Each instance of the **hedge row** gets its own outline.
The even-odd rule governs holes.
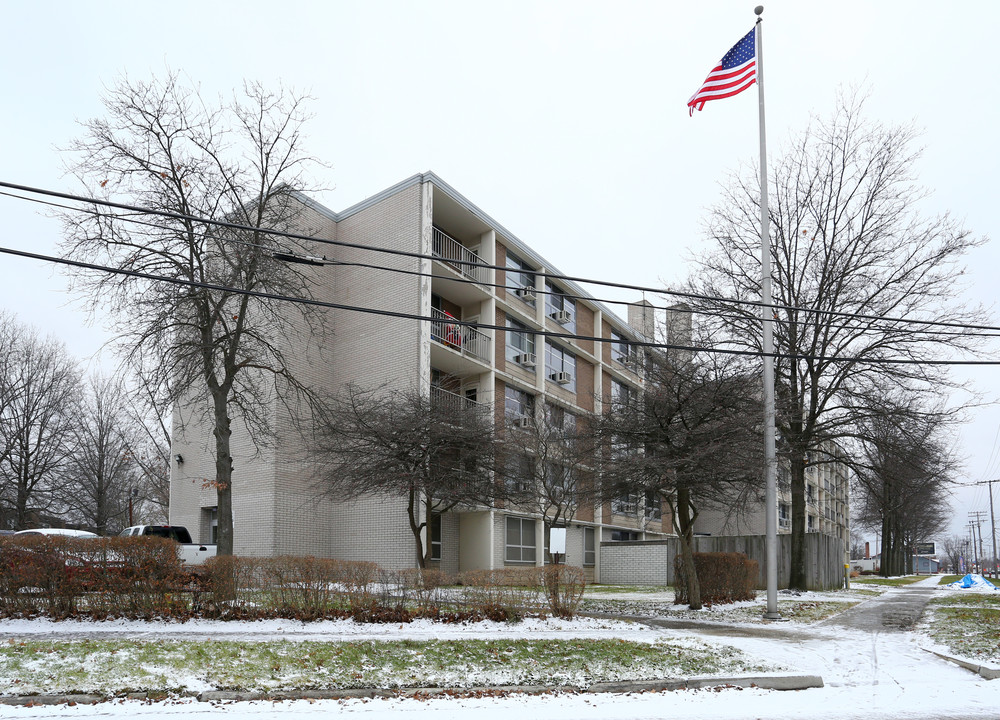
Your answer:
[[[706,605],[721,604],[754,599],[758,569],[758,563],[743,553],[694,553],[694,563],[700,587],[702,603]],[[675,603],[688,604],[687,576],[683,563],[683,559],[679,554],[675,559]]]
[[[553,614],[570,618],[581,600],[584,584],[582,569],[566,566],[466,572],[452,578],[437,570],[388,571],[373,563],[290,556],[275,558],[219,557],[192,571],[181,568],[173,542],[160,538],[125,538],[79,539],[52,537],[0,538],[0,614],[7,616],[174,618],[240,618],[284,617],[302,619],[351,617],[359,621],[407,621],[419,616],[454,621],[481,618],[512,621],[528,614]]]

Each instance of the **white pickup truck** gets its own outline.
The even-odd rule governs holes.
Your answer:
[[[156,525],[139,525],[126,528],[119,535],[123,537],[152,536],[168,538],[177,542],[178,556],[182,565],[188,566],[201,565],[209,558],[215,556],[217,552],[217,546],[212,544],[203,544],[193,543],[189,532],[184,526]]]

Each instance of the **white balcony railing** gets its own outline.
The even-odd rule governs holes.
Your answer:
[[[432,230],[432,254],[446,262],[451,261],[462,261],[457,263],[449,262],[448,264],[468,278],[478,283],[489,284],[489,268],[478,265],[466,264],[471,263],[481,264],[482,260],[478,255],[464,246],[456,240],[434,226]]]
[[[432,307],[431,339],[461,353],[488,363],[490,359],[490,337],[473,327],[457,324],[454,316]]]
[[[473,409],[478,410],[488,410],[489,405],[475,401],[460,394],[449,391],[437,385],[432,385],[430,391],[430,402],[433,407],[453,411],[469,410]]]

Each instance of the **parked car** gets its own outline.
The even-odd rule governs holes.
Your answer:
[[[81,530],[58,528],[38,528],[36,529],[29,529],[15,532],[14,536],[43,536],[56,537],[79,538],[96,538],[100,536],[92,532]]]
[[[142,536],[166,538],[177,542],[178,556],[182,565],[188,566],[204,564],[211,557],[215,557],[217,550],[217,545],[210,544],[193,543],[189,531],[183,526],[159,525],[139,525],[126,528],[119,535],[123,537],[138,537]]]

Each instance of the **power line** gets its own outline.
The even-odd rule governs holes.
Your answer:
[[[272,229],[258,228],[228,221],[206,218],[170,211],[148,208],[0,181],[0,186],[20,191],[137,213],[200,223],[233,230],[260,233],[283,238],[311,242],[418,259],[444,260],[437,256],[411,251],[367,245]],[[528,274],[571,282],[624,289],[729,305],[737,305],[760,309],[765,306],[761,301],[734,299],[679,291],[530,270]],[[891,317],[775,304],[765,305],[773,310],[794,311],[813,315],[937,327],[942,327],[1000,333],[1000,326]],[[505,266],[491,265],[480,262],[449,258],[445,261],[455,265],[466,265],[482,269],[511,270]],[[8,193],[3,193],[13,198],[56,205]],[[125,222],[137,222],[134,218],[118,217]]]
[[[118,268],[8,248],[0,246],[0,253],[95,271],[190,287],[244,295],[253,297],[390,317],[428,322],[441,322],[440,318],[405,312],[364,307],[245,289],[211,283],[157,275],[140,271]],[[921,360],[884,358],[874,359],[866,358],[779,353],[772,353],[771,357],[783,359],[821,360],[827,362],[840,362],[873,365],[1000,365],[1000,360]],[[715,347],[700,347],[648,341],[630,341],[629,344],[636,347],[693,352],[700,352],[748,357],[764,357],[760,351],[730,349]],[[615,342],[614,338],[606,338],[572,333],[556,332],[540,329],[530,329],[530,334],[566,340],[581,340],[604,344]],[[448,325],[509,332],[508,326],[483,323],[478,321],[467,321],[448,317]]]

